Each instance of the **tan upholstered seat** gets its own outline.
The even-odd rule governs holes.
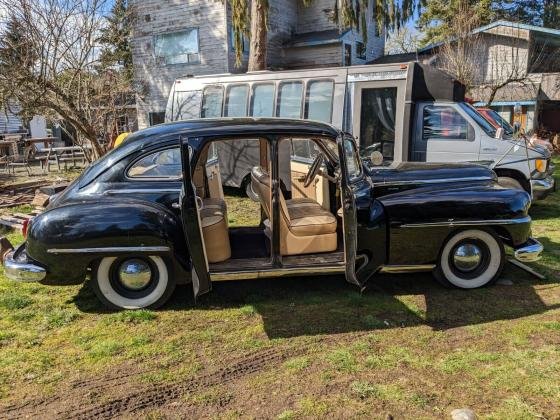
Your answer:
[[[306,198],[291,200],[286,200],[280,194],[280,251],[282,255],[295,255],[312,253],[329,252],[336,250],[337,246],[337,236],[336,232],[337,224],[336,217],[322,207],[314,200]],[[266,215],[270,218],[271,211],[271,200],[270,177],[260,166],[252,169],[252,183],[253,191],[258,195]]]
[[[225,201],[218,198],[208,198],[203,200],[203,206],[200,210],[200,218],[207,256],[208,262],[213,263],[224,261],[231,258],[231,251],[227,219],[227,207]]]

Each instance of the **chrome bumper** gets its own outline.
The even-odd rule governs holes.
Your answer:
[[[529,238],[527,242],[521,246],[514,249],[514,257],[519,261],[524,263],[537,261],[541,258],[541,254],[543,250],[543,245],[539,242],[533,238]]]
[[[23,244],[14,250],[7,253],[4,257],[3,261],[5,276],[11,280],[21,282],[38,282],[42,280],[46,277],[46,269],[38,265],[29,262],[25,249],[25,244]]]
[[[538,200],[543,199],[551,193],[555,191],[555,180],[553,176],[548,176],[541,179],[532,179],[531,182],[532,190],[534,199]]]

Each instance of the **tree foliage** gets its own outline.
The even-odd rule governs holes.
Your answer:
[[[134,15],[130,0],[115,0],[110,12],[106,19],[108,24],[102,29],[100,40],[103,46],[100,58],[101,65],[108,68],[118,66],[125,72],[125,76],[131,80],[133,76],[133,65],[131,44],[133,23]]]

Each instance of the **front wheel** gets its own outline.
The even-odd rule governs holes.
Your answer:
[[[159,256],[127,256],[125,257],[105,257],[93,268],[92,287],[95,293],[102,303],[111,309],[127,309],[156,308],[164,304],[171,295],[175,287],[175,283],[163,258]]]
[[[478,288],[489,284],[497,280],[503,269],[505,260],[505,252],[503,244],[500,239],[488,231],[472,229],[458,232],[446,241],[441,251],[437,267],[434,273],[436,279],[446,286],[468,289]]]

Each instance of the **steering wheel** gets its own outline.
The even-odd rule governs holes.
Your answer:
[[[322,165],[324,162],[324,157],[322,153],[319,153],[314,160],[304,180],[304,187],[307,188],[313,181],[318,174]]]

